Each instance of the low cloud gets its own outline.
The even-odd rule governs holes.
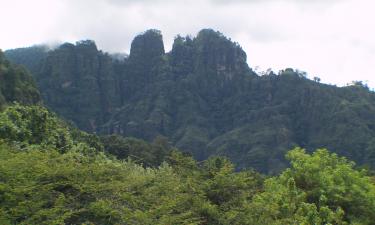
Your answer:
[[[1,4],[4,11],[0,15],[0,25],[4,31],[0,37],[0,42],[3,49],[29,45],[49,41],[68,41],[72,42],[82,39],[92,39],[96,41],[99,48],[111,52],[129,52],[130,44],[134,36],[150,28],[162,30],[167,50],[171,48],[173,39],[177,34],[194,36],[201,28],[212,28],[220,31],[241,45],[247,53],[250,66],[266,69],[270,67],[276,70],[288,67],[298,68],[306,71],[313,76],[320,76],[323,81],[342,85],[353,80],[369,80],[370,86],[375,87],[375,80],[372,76],[371,66],[375,64],[375,31],[375,17],[372,11],[375,5],[371,0],[238,0],[231,1],[219,0],[186,1],[178,0],[42,0],[27,1],[17,0],[5,1]]]

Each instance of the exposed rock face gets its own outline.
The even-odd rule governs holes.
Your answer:
[[[143,62],[147,65],[148,64],[152,65],[151,63],[156,59],[159,57],[163,56],[165,53],[164,49],[164,45],[162,37],[161,32],[157,30],[149,30],[135,37],[131,44],[130,57],[131,60],[139,61]]]
[[[231,79],[236,75],[241,75],[249,69],[247,65],[246,58],[246,54],[239,45],[229,40],[224,36],[220,33],[209,29],[205,29],[200,31],[194,41],[195,53],[196,66],[201,69],[205,70],[207,72],[211,72],[215,73],[222,78]]]
[[[122,103],[127,101],[123,99],[128,99],[132,98],[137,95],[137,92],[152,84],[157,78],[157,74],[160,66],[162,66],[162,57],[165,55],[163,42],[161,32],[157,30],[149,30],[137,36],[136,36],[132,43],[129,57],[126,62],[119,66],[119,71],[121,75],[122,93]]]
[[[88,131],[95,132],[98,126],[99,126],[109,119],[109,115],[114,108],[119,106],[119,96],[116,77],[113,71],[112,59],[108,55],[98,51],[94,41],[80,41],[76,45],[68,44],[64,44],[49,53],[44,62],[40,72],[35,75],[39,86],[42,91],[43,98],[48,106],[64,117],[74,122],[81,128]]]
[[[258,76],[247,66],[245,53],[240,46],[216,31],[206,29],[199,32],[196,38],[176,36],[171,52],[165,53],[162,37],[160,31],[150,30],[138,35],[132,43],[129,57],[117,58],[99,51],[93,41],[82,41],[75,45],[65,44],[47,54],[40,62],[40,69],[35,76],[46,104],[61,115],[77,124],[80,128],[91,132],[108,133],[116,133],[150,140],[159,135],[165,136],[178,147],[193,154],[198,159],[204,159],[211,155],[226,155],[240,168],[253,167],[264,172],[276,172],[285,166],[284,153],[295,145],[311,149],[326,147],[360,163],[366,163],[375,167],[375,94],[364,87],[359,85],[341,88],[322,84],[307,79],[301,74],[291,69],[280,71],[279,75],[272,73],[266,76]]]

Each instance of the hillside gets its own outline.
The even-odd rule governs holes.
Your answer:
[[[70,127],[63,121],[41,106],[29,106],[13,105],[0,112],[0,224],[7,224],[139,224],[146,225],[161,224],[219,225],[308,224],[355,224],[372,225],[375,218],[375,186],[372,179],[365,170],[355,170],[351,162],[323,149],[318,150],[311,155],[298,148],[288,152],[286,156],[292,166],[277,176],[266,179],[258,173],[247,170],[236,172],[232,163],[227,159],[220,157],[213,157],[203,162],[198,162],[175,149],[168,149],[160,140],[151,145],[135,139],[129,140],[107,136],[102,143],[95,135],[90,135]],[[160,160],[162,150],[166,153],[163,160],[151,166],[132,160],[148,157]],[[109,153],[117,153],[124,157],[129,156],[128,160],[120,160]],[[128,153],[140,156],[135,158]]]
[[[40,102],[41,98],[32,77],[28,71],[24,68],[13,64],[6,59],[2,51],[0,49],[0,109],[4,106],[10,103],[17,102],[25,104],[34,104]]]
[[[202,160],[212,155],[228,156],[239,168],[252,167],[262,172],[271,173],[278,172],[287,166],[284,156],[287,150],[299,145],[310,151],[316,148],[325,147],[358,163],[375,168],[375,94],[360,84],[340,88],[307,79],[303,74],[290,69],[258,77],[247,64],[246,54],[237,43],[233,42],[222,34],[211,29],[201,30],[195,38],[177,36],[171,51],[166,53],[160,31],[150,30],[139,35],[133,40],[129,56],[120,60],[97,49],[94,41],[83,41],[73,44],[66,43],[56,49],[46,52],[39,62],[25,59],[25,51],[37,52],[35,48],[8,51],[4,53],[14,62],[23,64],[32,70],[43,99],[47,106],[85,131],[107,134],[117,134],[151,140],[160,135],[167,137],[176,146],[193,154],[196,159]]]
[[[354,163],[325,149],[318,149],[309,155],[304,149],[296,148],[286,153],[285,158],[291,165],[276,176],[264,176],[252,170],[236,171],[233,163],[226,158],[215,156],[199,162],[170,145],[166,138],[158,136],[150,143],[138,139],[113,135],[107,136],[99,136],[80,131],[47,109],[32,95],[23,94],[19,103],[8,102],[0,108],[0,224],[137,224],[152,225],[156,224],[223,225],[304,224],[356,224],[371,225],[375,219],[375,186],[371,171],[355,168]],[[2,71],[6,78],[0,83],[9,90],[36,90],[27,71],[6,61],[2,61]]]

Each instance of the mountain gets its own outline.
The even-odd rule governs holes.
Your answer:
[[[165,224],[218,225],[309,224],[355,224],[372,225],[375,218],[375,180],[371,171],[354,167],[354,163],[325,149],[319,149],[310,154],[300,148],[289,151],[285,156],[291,166],[275,176],[264,176],[252,170],[236,171],[231,161],[224,157],[214,156],[199,162],[170,145],[166,137],[157,136],[152,143],[134,138],[115,135],[99,136],[80,131],[43,106],[32,78],[25,68],[9,63],[0,52],[0,87],[2,103],[0,111],[0,224]],[[300,104],[293,112],[283,105],[280,110],[263,110],[257,121],[253,120],[251,124],[260,126],[252,130],[277,129],[276,122],[292,131],[293,125],[300,124],[312,130],[296,137],[307,139],[319,125],[305,124],[311,121],[325,122],[329,130],[333,124],[339,126],[346,119],[345,125],[355,134],[346,134],[350,143],[361,143],[361,135],[365,135],[364,121],[372,119],[372,94],[360,83],[334,93],[331,89],[323,91],[318,88],[329,87],[315,84],[314,90],[302,75],[289,69],[282,72],[284,81],[269,87],[277,97],[267,97],[268,103],[286,98],[293,107]],[[168,60],[160,43],[160,33],[152,31],[152,40],[160,45],[154,49],[142,43],[150,37],[139,37],[141,50],[137,56],[150,58],[140,66],[137,58],[131,58],[124,64],[123,57],[105,65],[113,65],[116,76],[128,78],[121,85],[128,85],[130,81],[151,92],[144,95],[119,89],[121,97],[119,104],[138,105],[140,100],[162,92],[170,78],[166,72],[172,69],[153,70]],[[84,69],[75,74],[78,78],[70,77],[79,87],[94,88],[98,91],[103,91],[100,85],[96,86],[89,82],[89,74],[96,72],[98,76],[105,76],[92,67],[105,64],[108,56],[98,51],[92,41],[84,41],[75,45],[64,45],[74,60],[66,59],[65,66],[84,65]],[[211,65],[203,64],[199,76],[209,75],[208,80],[215,80],[228,87],[225,98],[236,100],[232,95],[242,96],[238,89],[230,86],[241,87],[240,83],[228,84],[236,79],[246,82],[254,82],[259,78],[251,73],[209,73],[212,66],[217,66],[215,60]],[[325,106],[306,93],[302,103],[297,96],[292,102],[290,91],[301,92],[298,88],[278,89],[287,87],[283,82],[294,84],[302,78],[301,87],[312,91],[326,93],[317,95],[329,103]],[[162,100],[145,102],[161,110],[167,109],[157,101],[173,101],[173,96],[156,95]],[[209,90],[199,90],[212,95],[201,100],[210,107],[216,104],[208,101],[216,97]],[[69,76],[59,71],[67,67],[51,67],[52,74]],[[203,122],[206,111],[192,108]],[[333,101],[342,99],[339,109],[330,108]],[[49,79],[40,75],[39,84],[45,85]],[[239,60],[235,65],[229,64],[228,68],[246,66]],[[60,54],[55,53],[53,60],[63,59]],[[331,118],[328,109],[336,112],[335,118]],[[317,105],[326,107],[312,113]],[[223,136],[216,139],[225,143],[227,138]],[[104,129],[109,129],[113,126],[110,120]],[[83,101],[72,98],[78,106]],[[127,108],[117,108],[120,114]],[[47,94],[56,93],[52,87]],[[372,149],[366,149],[363,153],[368,154]],[[336,110],[346,110],[341,115]],[[316,140],[326,140],[322,135]],[[161,86],[155,88],[152,81]],[[44,67],[47,61],[38,64]],[[148,78],[142,75],[146,70]],[[331,124],[328,120],[337,118]],[[260,86],[256,91],[263,92]],[[327,116],[318,119],[314,116]],[[210,85],[209,81],[201,86]],[[256,104],[255,100],[247,104]],[[155,78],[150,73],[160,76]],[[196,106],[190,102],[188,106]]]
[[[24,104],[36,104],[41,100],[39,91],[37,89],[32,77],[28,71],[24,68],[20,66],[15,65],[5,58],[4,54],[0,51],[0,108],[10,103],[17,102]]]
[[[161,32],[157,30],[149,30],[135,37],[132,43],[129,57],[114,57],[97,49],[93,41],[79,41],[75,45],[67,43],[53,50],[46,51],[39,57],[32,57],[16,49],[4,52],[14,63],[20,63],[32,70],[45,104],[66,119],[71,121],[83,130],[103,134],[117,134],[150,140],[160,135],[167,137],[174,145],[193,154],[196,159],[202,160],[212,155],[220,155],[227,156],[236,164],[238,169],[251,167],[266,173],[276,173],[287,166],[284,156],[287,150],[299,145],[310,151],[323,146],[360,164],[375,168],[375,94],[359,83],[345,87],[338,87],[324,84],[307,79],[303,73],[290,69],[286,69],[276,74],[272,72],[263,76],[257,75],[247,64],[247,57],[242,48],[219,32],[207,28],[199,32],[195,38],[176,36],[171,52],[165,52]],[[28,52],[38,52],[36,47],[31,47]]]

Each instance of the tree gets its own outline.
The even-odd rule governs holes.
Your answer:
[[[354,163],[350,162],[346,159],[330,153],[324,149],[319,149],[309,156],[303,149],[297,148],[287,153],[287,158],[290,160],[291,168],[285,170],[280,176],[268,179],[265,183],[265,192],[259,194],[254,198],[253,207],[255,211],[253,219],[259,223],[276,224],[346,224],[372,224],[375,218],[375,186],[364,170],[359,171],[354,169]]]
[[[42,106],[35,105],[33,106],[24,106],[17,104],[8,107],[0,113],[0,139],[4,140],[5,142],[27,148],[34,145],[44,148],[52,148],[62,152],[66,152],[73,148],[77,147],[82,151],[92,152],[95,151],[101,152],[103,147],[98,138],[94,135],[86,133],[72,127]]]
[[[320,78],[315,76],[313,79],[315,82],[320,83],[321,79]]]

